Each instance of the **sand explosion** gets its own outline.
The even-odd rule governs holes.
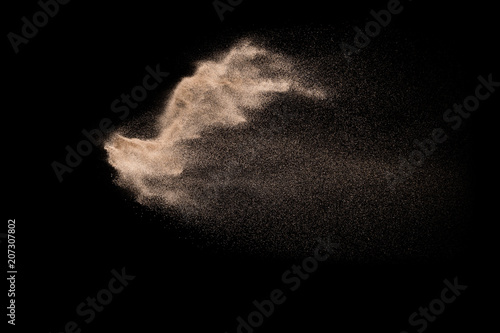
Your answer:
[[[366,52],[354,62],[346,62],[342,55],[328,49],[328,44],[315,44],[303,52],[295,43],[286,51],[274,51],[249,41],[242,41],[218,57],[197,63],[192,76],[182,78],[171,92],[161,112],[154,118],[145,117],[140,128],[133,125],[115,133],[105,144],[109,163],[117,171],[116,184],[130,190],[140,204],[153,208],[163,216],[179,216],[182,227],[203,234],[197,244],[214,244],[254,253],[301,256],[314,246],[317,238],[332,237],[343,244],[337,255],[340,259],[434,256],[445,253],[454,246],[454,235],[461,232],[460,223],[467,214],[467,191],[463,167],[445,147],[403,183],[392,189],[388,185],[386,175],[399,169],[401,154],[410,151],[412,142],[435,125],[430,109],[440,110],[439,99],[430,99],[438,88],[425,80],[430,69],[402,64],[401,57],[381,52],[378,57]]]

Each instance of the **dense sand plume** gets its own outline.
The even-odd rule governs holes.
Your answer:
[[[198,204],[194,201],[195,193],[191,193],[185,185],[180,184],[179,180],[186,166],[190,163],[183,145],[190,140],[200,139],[211,128],[231,128],[248,122],[246,112],[262,110],[277,94],[296,94],[318,99],[324,98],[324,94],[320,89],[307,88],[293,77],[293,64],[284,57],[253,45],[248,40],[239,43],[218,61],[204,61],[199,63],[193,76],[182,79],[173,91],[162,115],[156,122],[161,131],[156,138],[149,140],[125,137],[116,133],[105,146],[109,156],[109,162],[119,173],[119,183],[134,191],[139,201],[144,203],[162,201],[166,205]]]

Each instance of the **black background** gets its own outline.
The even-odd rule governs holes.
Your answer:
[[[132,113],[130,120],[151,108],[158,108],[167,91],[193,70],[193,61],[203,59],[213,51],[227,49],[239,34],[254,30],[316,24],[363,25],[371,9],[385,9],[387,1],[360,2],[342,1],[331,2],[245,1],[220,22],[210,0],[194,2],[140,1],[70,2],[26,45],[15,55],[6,37],[3,50],[6,70],[4,116],[4,171],[8,186],[4,189],[4,220],[15,217],[17,228],[17,331],[61,332],[68,321],[81,323],[82,332],[128,331],[236,332],[236,316],[245,316],[253,310],[252,301],[268,298],[271,290],[282,287],[281,274],[299,260],[274,260],[238,253],[226,253],[197,239],[197,229],[180,226],[175,219],[142,208],[111,182],[111,168],[105,163],[103,150],[97,149],[60,184],[50,167],[53,160],[64,161],[66,144],[74,147],[82,138],[81,130],[96,128],[102,118],[108,117],[120,124],[110,109],[111,102],[142,82],[146,67],[158,64],[171,75]],[[297,292],[287,294],[288,299],[256,332],[309,332],[416,331],[408,325],[408,316],[440,295],[444,280],[458,276],[459,282],[470,287],[428,328],[427,332],[456,332],[483,331],[494,323],[495,309],[487,302],[496,300],[493,274],[494,260],[492,226],[497,218],[489,215],[496,197],[485,192],[495,184],[489,170],[495,163],[494,136],[496,123],[490,120],[498,109],[498,96],[493,95],[470,120],[464,134],[467,138],[471,174],[475,180],[475,203],[468,235],[462,241],[462,248],[451,260],[406,263],[346,264],[325,263]],[[497,74],[498,18],[492,5],[485,1],[439,4],[429,1],[413,1],[396,17],[387,29],[393,29],[410,39],[423,39],[448,50],[460,64],[463,71],[464,97],[476,87],[478,75]],[[136,277],[89,325],[74,313],[76,306],[106,286],[111,276],[110,270],[123,268]],[[11,31],[19,33],[22,16],[30,16],[40,9],[34,0],[3,4],[4,37]]]

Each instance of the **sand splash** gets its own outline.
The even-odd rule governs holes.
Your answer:
[[[464,166],[445,147],[408,180],[392,192],[387,185],[386,172],[398,169],[400,152],[408,152],[413,141],[434,126],[435,116],[428,110],[441,110],[440,99],[430,99],[438,91],[442,94],[443,83],[438,79],[432,84],[426,79],[441,71],[449,77],[443,66],[420,67],[426,60],[415,59],[411,46],[406,56],[388,51],[380,43],[379,52],[364,52],[352,62],[346,62],[335,43],[311,41],[309,32],[298,41],[296,29],[290,37],[279,42],[262,38],[263,42],[279,48],[279,52],[247,40],[236,44],[222,55],[197,63],[192,75],[180,80],[155,118],[145,116],[138,126],[129,124],[114,134],[105,144],[109,163],[116,171],[116,183],[129,190],[139,203],[153,209],[165,223],[174,223],[194,237],[193,245],[200,246],[216,244],[225,250],[298,257],[303,258],[314,248],[316,238],[342,238],[337,260],[351,260],[446,256],[450,248],[457,248],[453,237],[462,233],[460,223],[468,213],[468,194]]]

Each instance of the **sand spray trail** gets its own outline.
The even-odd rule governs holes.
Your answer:
[[[275,51],[247,39],[237,43],[225,53],[197,63],[192,76],[182,78],[170,93],[162,111],[142,128],[128,127],[113,134],[105,144],[109,163],[116,171],[115,183],[131,191],[139,203],[163,214],[178,213],[185,228],[194,228],[205,235],[194,244],[211,243],[245,252],[301,257],[315,246],[316,239],[335,236],[342,245],[336,259],[351,260],[396,257],[431,257],[448,252],[453,247],[454,237],[450,230],[460,233],[460,223],[467,215],[465,169],[442,150],[435,154],[403,184],[393,191],[387,186],[386,173],[399,167],[399,156],[413,149],[410,143],[434,126],[429,110],[440,110],[439,98],[433,96],[443,82],[424,81],[440,67],[407,66],[407,62],[423,64],[410,53],[403,57],[382,51],[378,54],[367,52],[350,63],[330,49],[321,49],[316,42],[307,50],[292,45],[295,52]],[[144,129],[151,131],[145,140]]]

